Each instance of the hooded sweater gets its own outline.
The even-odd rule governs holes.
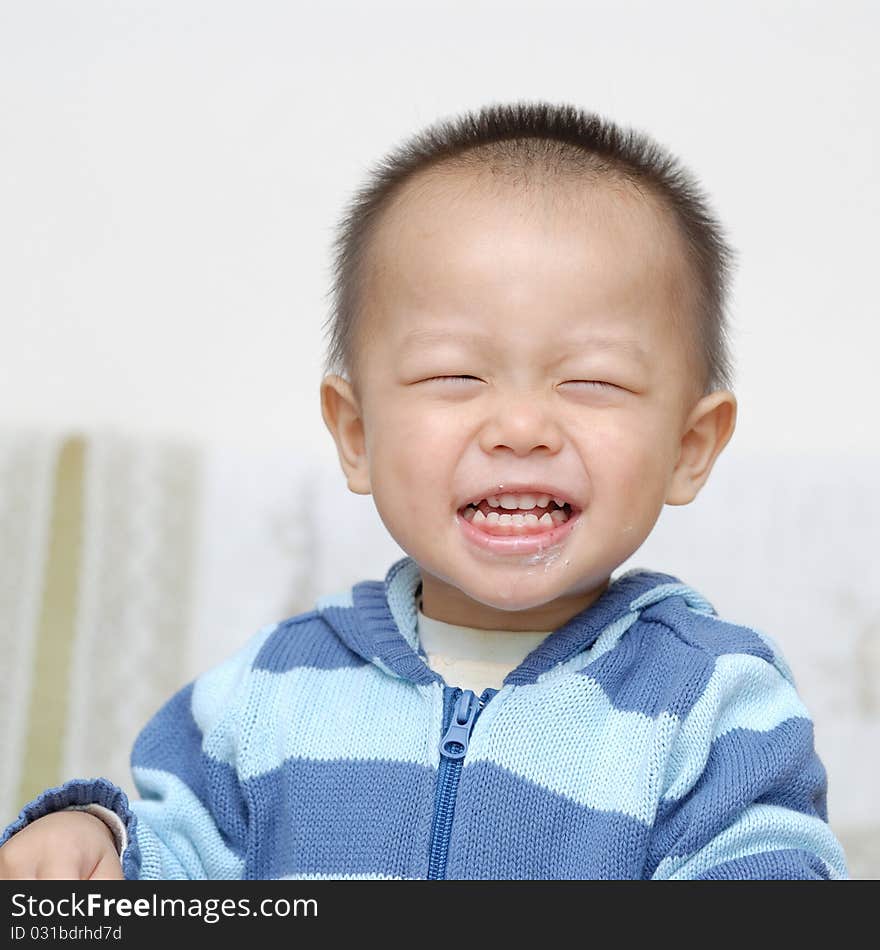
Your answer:
[[[134,742],[132,770],[139,801],[106,779],[74,779],[37,797],[6,830],[0,842],[49,811],[77,806],[110,816],[124,829],[120,845],[124,875],[130,879],[319,879],[324,878],[463,879],[798,879],[847,877],[844,854],[827,822],[826,773],[814,749],[812,722],[777,646],[763,633],[722,620],[704,597],[671,575],[636,568],[614,579],[596,601],[544,638],[504,679],[500,689],[464,690],[430,668],[418,639],[417,602],[422,580],[417,564],[406,556],[392,565],[383,581],[368,580],[318,601],[314,609],[263,628],[238,652],[179,691],[153,717]]]

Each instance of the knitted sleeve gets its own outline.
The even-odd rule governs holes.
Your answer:
[[[669,758],[649,848],[646,877],[657,879],[839,879],[848,877],[844,854],[827,822],[825,770],[814,749],[812,722],[796,691],[790,670],[779,655],[772,661],[756,656],[737,653],[719,656],[705,690],[679,725]]]
[[[126,879],[234,879],[243,877],[249,829],[249,809],[238,767],[240,759],[239,726],[246,703],[252,660],[266,638],[277,626],[266,627],[233,657],[180,690],[154,715],[136,739],[131,758],[132,774],[140,799],[130,801],[121,788],[103,778],[90,780],[74,779],[57,788],[50,789],[24,807],[18,819],[7,827],[0,841],[0,845],[27,824],[51,812],[71,807],[100,806],[117,816],[124,827],[122,865]]]

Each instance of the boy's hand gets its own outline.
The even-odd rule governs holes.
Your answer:
[[[47,815],[33,822],[12,836],[0,849],[0,880],[111,880],[124,878],[120,861],[111,830],[100,818],[83,811],[62,811]]]

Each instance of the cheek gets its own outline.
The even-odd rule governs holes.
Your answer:
[[[367,430],[367,447],[374,498],[378,508],[406,515],[414,515],[436,510],[436,497],[445,497],[448,487],[448,469],[460,455],[461,419],[457,424],[451,414],[412,411],[399,403],[382,415],[382,426],[372,431]],[[438,495],[440,488],[444,488],[443,495]]]
[[[384,415],[381,428],[367,435],[368,451],[377,457],[392,457],[402,465],[422,466],[429,469],[433,466],[442,466],[444,460],[461,438],[462,428],[460,416],[457,422],[454,416],[448,413],[415,412],[399,406]]]
[[[635,508],[647,507],[652,508],[666,495],[666,481],[673,462],[667,442],[660,434],[657,426],[641,417],[594,429],[590,438],[586,440],[584,454],[585,462],[595,492],[608,497],[617,496],[628,506]]]

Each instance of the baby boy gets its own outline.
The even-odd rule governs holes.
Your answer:
[[[811,719],[772,639],[722,619],[704,597],[673,576],[643,569],[611,576],[647,539],[664,505],[687,505],[699,492],[736,426],[724,316],[731,252],[694,179],[672,156],[646,137],[569,106],[516,102],[437,123],[388,156],[352,202],[339,230],[328,360],[320,401],[350,491],[372,495],[382,522],[406,554],[381,581],[364,581],[318,602],[314,610],[263,628],[239,652],[172,697],[139,735],[131,758],[137,801],[105,779],[73,780],[28,804],[2,837],[0,876],[100,878],[843,878],[847,873],[843,854],[827,823],[825,771],[814,750]]]

